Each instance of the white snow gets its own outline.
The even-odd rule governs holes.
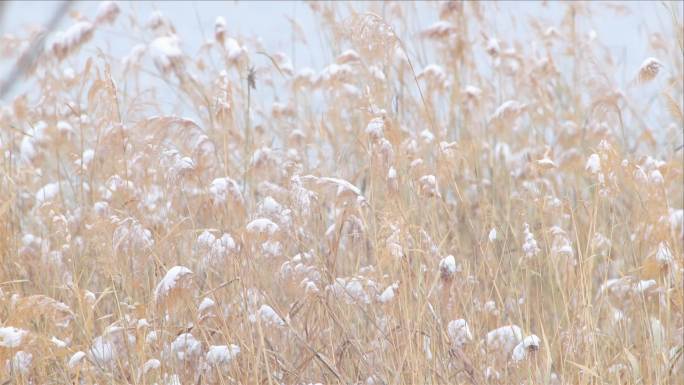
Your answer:
[[[595,153],[591,155],[590,156],[587,161],[585,166],[585,170],[587,170],[593,174],[596,174],[601,171],[601,163],[600,158],[598,154]]]
[[[664,182],[664,178],[660,171],[657,169],[653,169],[649,174],[649,181],[654,184],[663,184]]]
[[[653,57],[649,57],[644,60],[639,68],[638,76],[638,80],[641,82],[652,80],[658,73],[663,66],[662,62],[657,59]]]
[[[29,333],[25,330],[13,327],[0,327],[0,347],[15,348],[20,346],[24,337]]]
[[[203,264],[218,264],[225,261],[226,256],[227,257],[237,250],[237,246],[234,240],[230,234],[225,233],[218,239],[208,231],[204,231],[197,239],[197,247],[201,253],[202,260]]]
[[[65,49],[73,49],[77,45],[83,42],[83,40],[88,39],[92,34],[94,30],[93,24],[87,21],[79,21],[69,27],[66,31],[57,33],[53,46],[59,46]]]
[[[102,336],[99,336],[94,339],[91,347],[88,353],[91,359],[99,365],[105,366],[111,362],[114,358],[115,354],[115,347],[113,343],[108,339]]]
[[[204,248],[211,248],[216,239],[216,237],[210,232],[206,230],[205,230],[198,236],[197,241],[196,240],[198,246]]]
[[[36,192],[35,196],[36,204],[39,206],[44,203],[52,200],[58,195],[60,188],[59,183],[53,182],[45,185],[40,189]]]
[[[198,308],[198,312],[201,313],[205,312],[208,309],[214,306],[215,304],[215,300],[214,302],[211,298],[205,297],[201,302]]]
[[[347,49],[349,50],[346,50],[336,58],[336,62],[340,64],[341,64],[360,61],[361,59],[359,55],[356,51],[352,49]]]
[[[248,52],[245,47],[240,45],[237,40],[231,38],[227,38],[224,43],[224,46],[226,50],[226,56],[229,61],[237,61],[242,56]]]
[[[151,359],[147,361],[146,361],[143,366],[143,374],[146,374],[148,371],[160,368],[161,366],[161,362],[157,359]]]
[[[455,259],[453,255],[449,255],[441,259],[439,265],[439,269],[442,275],[442,276],[449,277],[453,276],[459,269],[456,263]]]
[[[551,159],[547,157],[544,157],[544,158],[537,160],[537,164],[543,168],[556,168],[558,167],[556,163]]]
[[[662,242],[658,245],[658,249],[656,253],[656,260],[661,264],[665,265],[669,265],[673,263],[674,261],[672,253],[666,243]]]
[[[662,66],[662,63],[657,59],[653,57],[647,57],[642,63],[640,67],[641,68],[650,67],[648,66],[655,65],[659,67]]]
[[[508,100],[503,103],[497,108],[492,116],[492,120],[505,120],[509,119],[514,118],[521,112],[524,106],[519,102],[515,100]]]
[[[473,339],[468,323],[463,319],[458,319],[450,321],[447,327],[447,333],[451,342],[453,346],[458,347]]]
[[[496,228],[492,228],[489,233],[488,238],[490,242],[494,242],[497,238],[497,232]]]
[[[349,279],[338,277],[333,284],[327,286],[326,289],[333,293],[336,297],[340,297],[344,299],[346,303],[350,304],[357,303],[362,303],[369,304],[371,299],[365,289],[361,278],[355,277]]]
[[[443,83],[447,77],[445,72],[443,68],[436,64],[429,64],[421,71],[417,74],[417,78],[419,79],[423,78],[427,79],[436,83]]]
[[[533,334],[524,338],[513,350],[512,357],[514,361],[521,361],[527,358],[529,352],[539,350],[540,340],[537,336]]]
[[[157,38],[150,43],[151,52],[154,63],[160,71],[165,72],[177,61],[182,57],[182,52],[180,48],[180,39],[175,35],[168,36],[162,36]]]
[[[433,357],[431,350],[431,340],[429,336],[425,335],[423,337],[423,350],[425,354],[426,360],[431,361]]]
[[[118,5],[115,1],[104,1],[99,4],[95,19],[98,23],[100,22],[113,23],[119,14],[120,13],[120,9]]]
[[[498,39],[492,37],[488,39],[486,48],[486,52],[490,54],[491,55],[497,55],[500,51],[500,45]]]
[[[68,368],[73,369],[79,364],[80,364],[85,357],[86,357],[86,353],[82,351],[78,351],[72,355],[67,364]]]
[[[6,367],[7,371],[11,373],[12,371],[26,375],[28,374],[33,358],[33,354],[23,351],[17,351],[11,361],[6,361]]]
[[[653,287],[657,287],[657,282],[654,280],[640,280],[639,282],[634,285],[633,290],[636,294],[641,294],[647,291]]]
[[[395,168],[394,167],[390,167],[388,171],[387,178],[390,179],[396,179],[397,177],[397,172]]]
[[[58,121],[56,128],[61,134],[73,134],[74,132],[73,126],[68,122],[66,121]]]
[[[246,225],[246,230],[251,233],[260,234],[265,234],[272,235],[279,230],[279,226],[269,219],[265,218],[257,218]]]
[[[59,339],[54,336],[52,336],[50,341],[57,347],[59,348],[63,348],[67,346],[68,345],[66,342]]]
[[[532,232],[531,232],[527,223],[524,223],[524,233],[525,241],[522,247],[523,251],[527,257],[533,257],[537,255],[541,251],[538,246],[537,242]]]
[[[387,303],[391,301],[395,296],[395,292],[398,288],[398,282],[396,282],[386,288],[378,297],[378,301],[382,303]]]
[[[240,352],[240,347],[236,345],[232,344],[230,345],[214,345],[210,346],[206,355],[206,362],[212,365],[226,364],[233,360]]]
[[[317,182],[322,184],[327,183],[337,186],[337,196],[339,196],[348,191],[349,191],[358,196],[362,196],[362,193],[360,189],[351,183],[346,180],[338,178],[326,177],[320,177]]]
[[[473,98],[478,98],[482,94],[482,90],[478,87],[471,85],[467,85],[464,89],[464,93],[470,97]]]
[[[185,267],[181,266],[175,266],[170,269],[156,287],[155,292],[155,300],[158,301],[166,296],[170,290],[174,289],[178,284],[182,285],[185,280],[184,278],[188,277],[193,274],[191,270]]]
[[[277,314],[273,308],[265,304],[260,307],[258,311],[259,316],[262,321],[267,324],[273,324],[279,326],[285,326],[285,321]]]
[[[436,37],[441,37],[451,33],[456,30],[453,24],[443,20],[438,20],[440,21],[435,22],[428,27],[424,29],[421,33],[423,36],[435,38]]]
[[[184,333],[180,335],[172,342],[171,347],[172,350],[175,354],[176,358],[182,361],[191,359],[197,356],[201,353],[201,344],[192,334],[188,333]]]
[[[510,353],[523,338],[522,329],[516,325],[508,325],[493,330],[487,333],[485,340],[487,347],[491,350],[500,352],[506,355]]]
[[[367,134],[374,138],[379,138],[383,137],[384,123],[384,119],[380,117],[376,117],[372,119],[367,125],[365,131]]]
[[[332,63],[322,69],[318,77],[320,79],[327,82],[337,80],[341,81],[347,78],[349,78],[354,74],[354,70],[352,68],[349,64],[340,64]]]

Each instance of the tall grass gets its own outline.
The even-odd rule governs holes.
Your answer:
[[[318,69],[296,67],[284,52],[266,52],[257,41],[237,36],[223,18],[217,18],[214,36],[199,48],[182,44],[173,23],[160,12],[149,16],[127,12],[121,4],[104,2],[93,20],[72,12],[73,26],[50,37],[31,68],[22,69],[25,93],[5,97],[0,107],[0,384],[678,384],[684,380],[684,363],[682,91],[684,87],[681,3],[649,3],[665,16],[663,31],[643,32],[652,55],[623,83],[615,75],[623,65],[595,34],[583,28],[596,12],[625,18],[621,5],[577,2],[548,4],[565,10],[557,26],[530,17],[532,39],[493,33],[500,4],[476,2],[347,4],[310,2],[330,64]],[[132,34],[139,40],[125,57],[114,57],[90,39],[108,32]],[[9,63],[27,53],[35,36],[6,35],[0,38],[3,57]],[[295,43],[319,51],[302,29],[292,20]],[[422,7],[434,10],[435,22],[416,26],[415,12]]]

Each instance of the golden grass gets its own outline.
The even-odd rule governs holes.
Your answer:
[[[566,10],[558,26],[530,19],[535,45],[491,32],[498,5],[472,2],[368,4],[364,11],[335,3],[308,3],[320,22],[319,33],[332,55],[323,69],[296,68],[284,53],[266,52],[256,42],[235,36],[223,18],[216,19],[215,36],[197,51],[179,43],[172,21],[157,13],[144,22],[108,1],[94,20],[80,19],[50,43],[21,81],[32,85],[24,94],[3,99],[0,112],[0,384],[677,384],[683,382],[683,293],[682,26],[680,4],[649,4],[668,17],[664,31],[647,36],[651,55],[624,85],[613,79],[620,66],[603,44],[579,26],[599,11],[624,18],[620,5],[596,3],[552,4]],[[142,41],[124,58],[110,56],[90,41],[104,30],[134,32]],[[7,35],[0,39],[4,60],[16,60],[31,40]],[[410,17],[417,7],[439,7],[439,21],[415,28]],[[291,19],[297,45],[314,41]]]

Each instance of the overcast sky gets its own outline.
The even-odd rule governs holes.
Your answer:
[[[155,10],[161,11],[174,24],[181,39],[183,50],[191,56],[205,40],[212,38],[214,22],[218,15],[226,18],[229,36],[257,37],[268,52],[283,52],[291,57],[296,70],[306,66],[319,70],[330,62],[339,52],[330,52],[330,46],[321,40],[320,29],[307,3],[294,1],[261,2],[213,1],[137,1],[133,2],[119,1],[124,16],[133,15],[144,23]],[[609,48],[613,57],[618,61],[618,70],[612,74],[617,87],[624,88],[645,58],[654,55],[648,44],[649,33],[660,32],[666,37],[673,36],[670,14],[660,1],[623,2],[630,13],[618,17],[603,4],[589,3],[593,14],[591,19],[579,17],[580,33],[586,36],[593,30],[597,39]],[[526,20],[531,16],[543,19],[547,24],[558,26],[568,5],[563,2],[484,2],[488,20],[494,23],[492,34],[504,41],[518,40],[525,44],[535,44],[536,39],[526,38],[532,32]],[[44,25],[59,5],[58,1],[3,1],[4,9],[0,23],[0,32],[26,36],[31,27]],[[120,17],[115,26],[98,29],[93,41],[81,50],[80,57],[70,58],[70,62],[95,53],[95,46],[119,59],[125,56],[135,44],[148,42],[143,37],[126,33],[128,21]],[[402,39],[409,42],[409,51],[417,32],[438,20],[438,3],[416,2],[414,11],[410,12],[412,31],[406,31]],[[100,2],[92,1],[79,1],[72,4],[72,11],[76,11],[93,20]],[[297,21],[307,38],[309,45],[292,48],[292,30],[289,18]],[[0,59],[0,78],[4,78],[14,61]],[[274,89],[272,94],[261,95],[265,104],[279,97]],[[65,16],[57,30],[64,29],[74,22],[71,18]],[[13,95],[31,88],[30,84],[22,83],[14,90]],[[415,57],[418,68],[430,64],[420,57]],[[677,2],[680,21],[684,12],[682,2]],[[369,3],[353,2],[355,9],[361,9]],[[159,100],[169,106],[175,105],[173,100]],[[656,120],[646,117],[655,127]],[[390,24],[399,24],[389,19]]]
[[[307,4],[295,1],[257,2],[217,1],[145,1],[129,2],[120,2],[123,11],[135,14],[143,22],[155,10],[159,10],[174,23],[187,48],[196,47],[204,40],[211,36],[216,16],[221,15],[227,20],[230,33],[245,36],[257,36],[261,38],[265,47],[272,51],[282,51],[291,55],[291,30],[287,17],[297,20],[304,30],[314,48],[295,52],[294,64],[318,67],[326,64],[320,56],[320,42],[316,41],[318,29]],[[616,17],[601,7],[592,7],[599,12],[590,28],[595,29],[600,40],[617,52],[621,52],[628,67],[637,67],[648,54],[645,30],[656,31],[670,24],[667,13],[660,1],[624,2],[632,13],[622,17]],[[521,36],[527,26],[522,22],[527,15],[543,17],[552,22],[560,21],[566,4],[558,2],[549,2],[544,6],[538,2],[500,2],[495,17],[500,37]],[[0,26],[0,32],[20,34],[32,25],[43,25],[59,5],[58,1],[5,1],[5,11]],[[426,26],[436,20],[435,5],[426,3],[417,5],[418,11],[414,16],[419,24]],[[102,39],[108,42],[113,53],[125,53],[130,47],[130,39],[126,43],[126,36],[100,36],[95,39]],[[72,8],[91,18],[95,15],[99,2],[93,1],[76,1]],[[65,28],[72,21],[65,17],[59,28]],[[519,21],[512,32],[512,17]],[[361,7],[363,3],[355,2],[356,7]]]

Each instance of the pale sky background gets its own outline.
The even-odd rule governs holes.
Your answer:
[[[143,24],[155,10],[161,11],[175,26],[182,42],[183,51],[191,55],[197,51],[202,42],[212,38],[215,19],[218,15],[226,18],[229,36],[258,37],[268,53],[282,51],[291,57],[296,71],[306,65],[318,71],[330,62],[340,52],[330,52],[330,46],[321,40],[320,28],[308,5],[298,1],[243,2],[233,1],[118,1],[123,12],[113,27],[98,28],[94,38],[80,52],[81,57],[95,53],[94,47],[101,47],[118,59],[124,57],[136,43],[144,43],[143,37],[126,34],[127,16],[132,13]],[[593,14],[592,20],[580,17],[580,33],[586,34],[594,29],[597,39],[607,46],[619,65],[613,80],[622,88],[633,76],[644,59],[654,55],[648,45],[648,33],[659,32],[666,36],[673,36],[669,13],[660,1],[631,1],[619,3],[627,7],[629,14],[618,17],[604,5],[590,4]],[[529,15],[540,18],[557,27],[566,9],[566,4],[559,2],[511,2],[485,3],[486,12],[496,12],[486,18],[495,22],[492,34],[504,41],[519,40],[525,43],[525,37],[532,34],[526,21]],[[32,26],[44,25],[59,5],[58,1],[4,1],[4,11],[0,20],[0,34],[10,33],[25,37]],[[415,40],[417,32],[438,20],[438,3],[415,3],[416,12],[410,12],[412,31],[401,37],[406,41]],[[72,6],[72,11],[78,11],[92,21],[99,5],[99,1],[77,1]],[[288,17],[297,21],[307,37],[310,46],[297,45],[293,50],[291,26]],[[0,59],[0,79],[4,78],[13,62]],[[56,30],[63,30],[73,23],[73,18],[64,17]],[[353,2],[352,6],[360,10],[369,3]],[[25,91],[30,85],[20,84],[14,94]],[[677,2],[680,21],[684,12],[682,2]],[[419,68],[427,64],[421,57],[415,57]],[[264,101],[272,100],[277,95],[266,95]]]
[[[294,57],[295,66],[308,65],[316,68],[326,64],[320,53],[320,42],[315,41],[317,26],[307,4],[295,1],[264,1],[252,2],[230,1],[119,1],[124,13],[133,13],[143,22],[155,10],[159,10],[173,22],[183,40],[184,48],[196,48],[204,39],[212,37],[214,20],[219,14],[227,20],[230,33],[245,36],[259,36],[267,49],[291,54],[291,43],[290,25],[286,17],[297,20],[308,37],[312,37],[314,50],[299,50]],[[628,67],[637,67],[648,54],[646,37],[643,30],[657,31],[664,27],[669,28],[669,16],[660,1],[631,1],[621,3],[630,9],[631,15],[617,17],[601,7],[592,7],[598,12],[594,17],[595,23],[589,27],[596,30],[599,39],[617,52],[621,52]],[[565,9],[564,3],[548,2],[546,6],[539,2],[528,1],[524,2],[498,2],[499,11],[496,15],[497,35],[504,40],[508,34],[518,37],[525,33],[526,25],[522,22],[527,15],[542,17],[557,25]],[[5,10],[0,21],[0,33],[20,34],[32,25],[44,25],[58,5],[58,1],[15,1],[5,2]],[[130,47],[132,38],[125,42],[126,37],[101,34],[96,35],[95,42],[107,41],[115,53],[125,54]],[[414,16],[417,24],[426,27],[436,20],[436,4],[417,4],[418,11]],[[96,13],[99,1],[76,1],[72,6],[72,10],[77,10],[92,19]],[[65,16],[58,29],[65,29],[73,21]],[[512,31],[511,15],[519,21]],[[365,2],[353,2],[356,8],[362,7]]]

